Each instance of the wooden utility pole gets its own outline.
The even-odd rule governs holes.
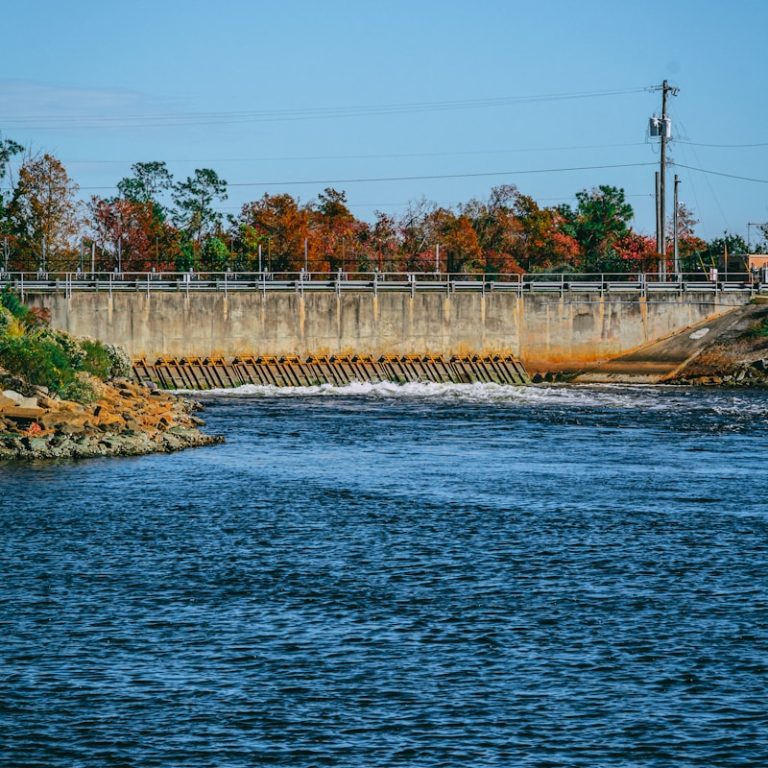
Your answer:
[[[674,177],[673,216],[673,260],[675,276],[677,280],[681,280],[681,275],[679,253],[678,213],[679,203],[679,179],[676,173]]]
[[[670,85],[668,81],[664,80],[661,87],[662,97],[661,129],[660,136],[661,147],[660,152],[659,211],[659,224],[658,235],[660,259],[660,271],[663,275],[666,271],[666,224],[665,220],[666,212],[666,153],[667,143],[671,135],[670,123],[667,114],[667,103],[669,94],[676,95],[679,89]]]

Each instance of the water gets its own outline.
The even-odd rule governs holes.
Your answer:
[[[287,392],[258,389],[209,399],[208,426],[229,436],[225,445],[165,456],[32,465],[0,465],[0,764],[11,766],[299,766],[762,766],[768,762],[768,510],[766,502],[768,393],[657,388],[506,388],[496,386],[358,385]]]

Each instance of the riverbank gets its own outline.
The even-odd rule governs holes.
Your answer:
[[[19,459],[88,458],[114,456],[132,456],[158,452],[170,452],[222,442],[224,437],[204,434],[199,429],[205,422],[193,413],[202,406],[194,402],[122,379],[107,383],[93,379],[89,382],[97,396],[91,403],[83,404],[57,397],[44,387],[35,386],[0,369],[0,460]]]
[[[768,387],[768,305],[758,304],[749,307],[735,323],[728,328],[672,378],[668,383],[685,385],[739,387]]]

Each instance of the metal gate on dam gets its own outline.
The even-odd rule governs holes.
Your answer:
[[[686,280],[652,279],[646,275],[534,275],[503,281],[474,276],[462,280],[443,275],[401,275],[399,279],[350,279],[337,275],[324,277],[219,275],[86,275],[12,277],[13,284],[24,292],[28,304],[49,310],[53,327],[122,346],[134,358],[136,378],[175,388],[207,388],[251,383],[279,385],[338,384],[361,380],[525,383],[529,374],[577,370],[639,348],[746,303],[763,287],[737,275],[729,282],[710,282],[702,275]]]

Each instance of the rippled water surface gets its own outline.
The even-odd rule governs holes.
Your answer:
[[[494,386],[357,385],[278,393],[257,388],[207,399],[209,429],[227,434],[227,444],[173,455],[36,465],[0,464],[0,764],[10,766],[222,766],[762,766],[768,764],[768,401],[767,393],[635,388],[506,388]]]

